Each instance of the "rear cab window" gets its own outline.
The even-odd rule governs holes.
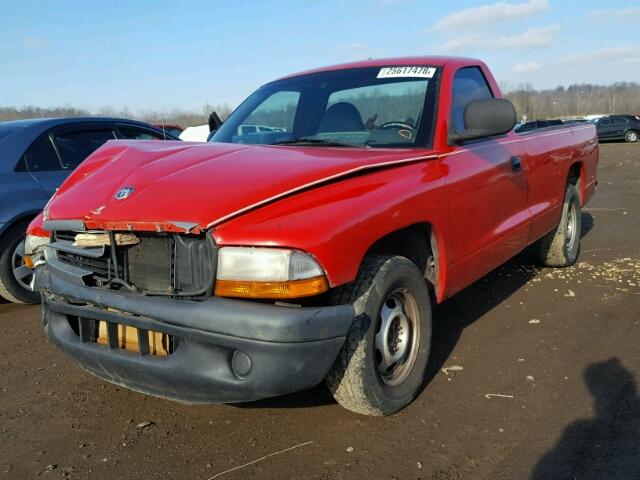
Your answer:
[[[411,81],[398,82],[374,86],[367,86],[334,92],[328,97],[327,112],[339,105],[350,104],[356,107],[360,117],[357,127],[359,129],[365,128],[370,129],[374,126],[384,129],[394,126],[399,127],[408,127],[412,130],[417,129],[417,123],[421,115],[427,90],[427,80],[415,80]],[[319,128],[323,127],[322,123]]]

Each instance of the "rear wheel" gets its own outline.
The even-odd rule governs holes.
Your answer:
[[[639,136],[638,132],[634,131],[628,131],[625,136],[625,141],[631,143],[637,142],[639,138]]]
[[[344,407],[357,413],[375,416],[389,415],[403,408],[415,398],[422,384],[429,354],[431,337],[431,312],[428,288],[421,272],[413,263],[404,257],[379,255],[366,258],[355,283],[339,289],[334,295],[335,303],[353,303],[356,315],[343,347],[326,379],[329,388],[337,401]]]
[[[4,241],[0,247],[0,295],[7,300],[16,303],[22,303],[35,304],[40,302],[40,297],[39,293],[33,291],[32,285],[33,277],[33,271],[24,264],[24,245],[26,224],[22,224],[15,227],[6,234]]]
[[[572,265],[576,262],[579,255],[580,248],[581,228],[581,209],[578,192],[574,185],[568,184],[566,189],[561,220],[557,227],[537,242],[538,250],[541,260],[545,265],[553,267],[567,267]]]

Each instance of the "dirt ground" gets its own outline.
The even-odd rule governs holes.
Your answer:
[[[583,235],[580,262],[569,270],[542,269],[526,252],[434,310],[434,343],[427,387],[413,404],[394,417],[370,418],[353,414],[336,405],[323,386],[298,394],[245,405],[189,406],[149,397],[112,386],[85,373],[46,340],[41,330],[40,308],[0,304],[0,478],[195,479],[291,478],[448,479],[640,479],[640,403],[636,383],[640,367],[640,145],[610,144],[602,145],[598,192],[582,214]]]

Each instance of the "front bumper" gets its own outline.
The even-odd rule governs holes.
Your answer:
[[[294,392],[313,387],[325,377],[342,346],[353,317],[353,308],[349,306],[306,308],[278,306],[215,297],[201,302],[135,295],[99,288],[78,285],[58,274],[47,265],[37,270],[37,283],[43,293],[44,327],[49,338],[86,370],[107,381],[144,393],[189,403],[221,403],[250,401]],[[175,348],[169,356],[161,357],[105,346],[90,340],[71,326],[78,318],[80,325],[97,320],[173,335]]]

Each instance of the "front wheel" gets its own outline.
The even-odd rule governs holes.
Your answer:
[[[633,143],[638,141],[639,137],[638,132],[634,131],[628,131],[625,135],[625,141],[629,143]]]
[[[405,257],[376,255],[365,258],[355,283],[338,289],[334,296],[334,303],[350,303],[354,305],[356,315],[343,347],[326,379],[328,386],[336,400],[344,407],[356,413],[375,416],[389,415],[398,411],[410,403],[418,393],[423,381],[430,349],[431,335],[431,313],[429,292],[421,271]]]
[[[580,250],[581,228],[581,209],[578,192],[574,185],[568,184],[566,189],[561,219],[557,227],[539,240],[537,245],[541,261],[547,266],[556,267],[567,267],[573,265],[577,260]]]

